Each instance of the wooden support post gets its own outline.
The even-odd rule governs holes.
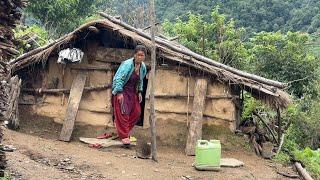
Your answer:
[[[151,54],[151,82],[150,101],[150,118],[149,118],[151,134],[151,149],[152,159],[157,162],[157,156],[156,137],[155,117],[154,97],[155,83],[155,77],[156,57],[156,53],[155,34],[155,9],[154,0],[150,0],[150,13],[151,33],[151,39],[152,43]]]
[[[197,142],[198,139],[199,141],[202,137],[202,121],[206,95],[207,89],[207,80],[205,79],[198,79],[196,82],[194,93],[193,107],[190,124],[189,128],[189,132],[185,151],[186,155],[195,155],[195,146]]]
[[[69,97],[67,110],[64,122],[60,136],[59,140],[64,141],[70,141],[74,125],[74,124],[80,103],[80,102],[84,88],[87,76],[87,73],[83,72],[79,72],[73,81]]]

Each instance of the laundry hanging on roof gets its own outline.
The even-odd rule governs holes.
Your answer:
[[[71,48],[73,49],[68,48],[67,49],[61,50],[59,53],[58,61],[57,62],[61,64],[67,64],[76,63],[80,63],[83,57],[83,53],[84,54],[80,49],[76,48]]]

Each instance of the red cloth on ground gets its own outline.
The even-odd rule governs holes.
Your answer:
[[[130,132],[139,119],[141,113],[141,109],[139,101],[138,94],[136,88],[137,83],[139,80],[139,76],[134,72],[133,72],[130,78],[124,87],[122,93],[124,97],[124,101],[123,104],[120,104],[115,96],[112,97],[112,102],[114,110],[115,123],[118,135],[121,139],[128,138]]]

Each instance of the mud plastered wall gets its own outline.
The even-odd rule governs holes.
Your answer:
[[[191,116],[193,104],[193,97],[196,77],[181,75],[177,71],[159,68],[156,73],[155,101],[156,119],[158,134],[162,134],[163,139],[176,137],[177,141],[185,141],[183,140],[187,133],[187,123],[191,120]],[[230,131],[234,131],[236,129],[235,104],[232,98],[231,88],[226,84],[213,80],[208,80],[207,94],[203,116],[203,123],[206,127],[215,126],[221,126],[221,128],[229,129]],[[145,110],[145,122],[149,122],[149,113],[148,109],[150,108],[149,100],[147,98]],[[148,98],[150,93],[150,88],[148,88],[146,97]],[[148,123],[145,123],[143,127],[148,128]],[[189,95],[189,102],[188,99],[188,93]]]

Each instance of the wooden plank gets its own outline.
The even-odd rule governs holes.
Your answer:
[[[230,167],[232,168],[244,166],[244,163],[243,162],[233,158],[221,158],[220,162],[220,166],[223,167]]]
[[[168,98],[172,99],[171,98],[175,99],[182,98],[180,99],[187,98],[188,98],[188,95],[186,94],[155,94],[154,96],[157,98]],[[206,95],[206,98],[209,99],[239,99],[239,96],[233,95]],[[191,95],[189,95],[189,98],[193,98],[194,97],[191,93]],[[146,99],[149,99],[149,96],[146,96]]]
[[[72,64],[74,65],[69,65],[72,70],[86,70],[90,71],[91,70],[108,71],[115,70],[119,68],[119,65],[99,65],[83,64]]]
[[[66,94],[70,93],[71,89],[43,89],[39,88],[39,89],[28,88],[24,88],[23,87],[22,92],[30,93],[45,94],[43,93],[53,94],[57,94],[66,93]],[[94,91],[98,91],[111,89],[112,85],[110,84],[104,84],[106,85],[101,85],[86,87],[84,87],[84,91],[87,92]]]
[[[97,47],[96,50],[96,52],[93,57],[95,61],[110,63],[115,63],[115,62],[119,63],[119,64],[128,59],[133,57],[134,53],[134,51],[133,49],[129,49],[111,48],[101,47]],[[150,63],[151,59],[150,55],[146,54],[145,64],[150,67]]]
[[[134,53],[134,50],[132,49],[124,49],[112,48],[98,47],[96,50],[95,56],[94,59],[97,60],[111,63],[112,62],[117,62],[121,63],[123,61],[132,57],[133,57]]]
[[[188,112],[182,112],[171,110],[161,110],[155,109],[155,112],[158,113],[167,113],[165,114],[172,113],[182,115],[188,116],[187,115]],[[218,119],[233,123],[234,121],[235,123],[235,119],[229,119],[222,117],[220,117],[212,115],[207,114],[203,114],[203,117]],[[150,108],[147,109],[150,110]]]
[[[79,106],[82,95],[84,88],[87,76],[87,73],[83,72],[79,72],[73,81],[69,97],[67,110],[64,122],[60,136],[59,140],[64,141],[70,141],[74,125],[74,121],[75,121]]]
[[[88,138],[80,137],[79,140],[84,143],[89,144],[101,144],[102,147],[119,146],[123,146],[123,143],[120,141],[113,140],[107,139],[102,139],[92,138]],[[131,142],[131,144],[129,145],[135,146],[136,144],[136,142]]]
[[[205,79],[197,79],[194,94],[193,108],[191,118],[189,129],[189,132],[185,151],[186,155],[195,155],[195,148],[196,142],[202,138],[202,121],[204,108],[206,92],[207,92],[207,80]]]

